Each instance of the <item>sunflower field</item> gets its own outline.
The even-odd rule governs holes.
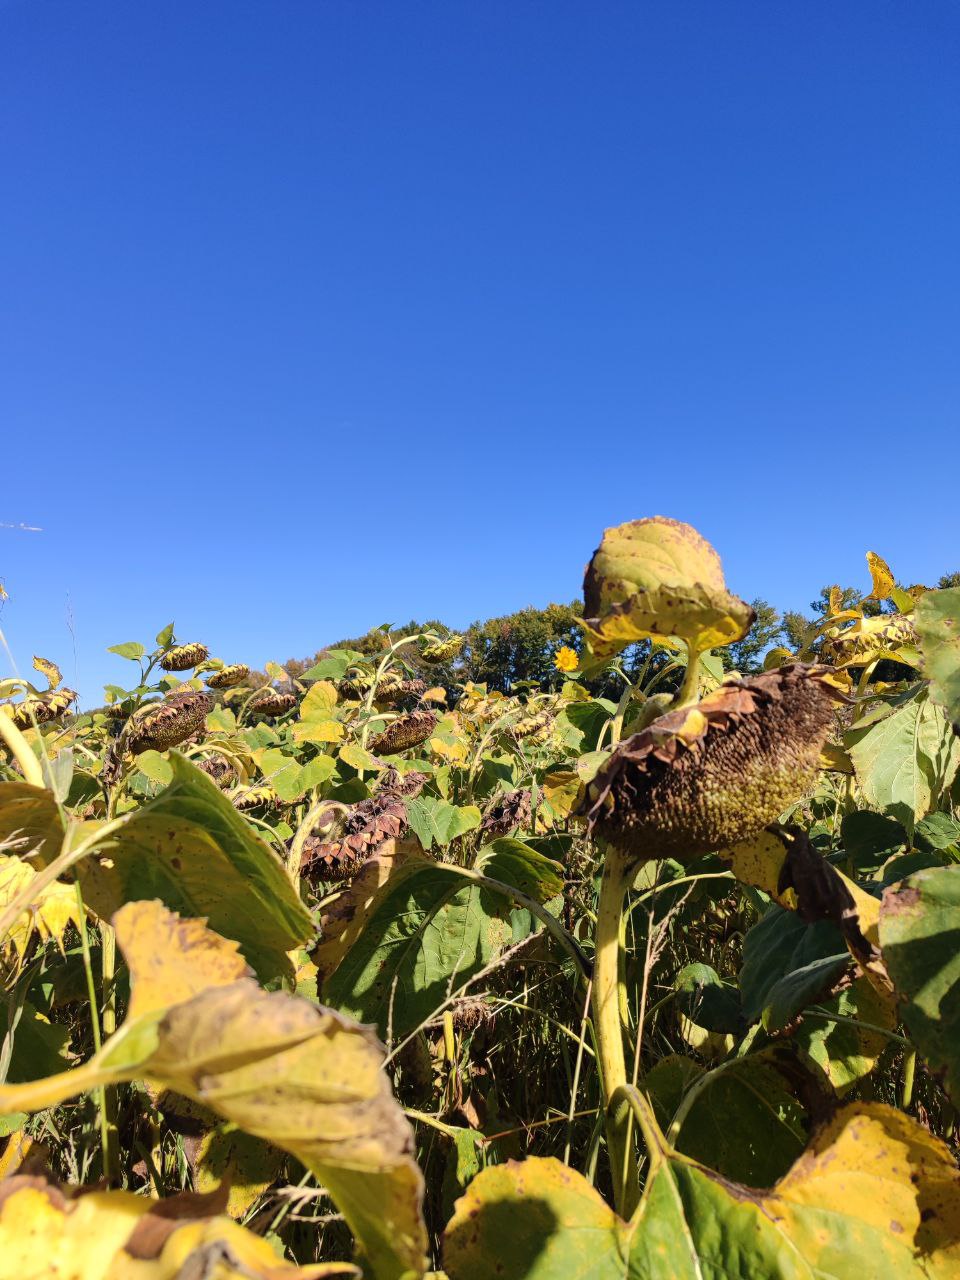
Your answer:
[[[332,648],[302,672],[271,663],[263,673],[164,627],[153,642],[115,645],[118,676],[98,710],[82,711],[49,658],[0,685],[0,1280],[292,1280],[296,1277],[463,1280],[942,1280],[960,1275],[960,780],[960,589],[900,585],[879,555],[867,553],[871,591],[851,607],[838,590],[795,648],[772,647],[752,674],[723,661],[754,623],[752,606],[728,592],[718,554],[690,525],[655,516],[607,530],[586,571],[579,639],[556,650],[552,680],[505,693],[464,678],[464,637],[438,628],[403,635],[384,626],[364,648]]]

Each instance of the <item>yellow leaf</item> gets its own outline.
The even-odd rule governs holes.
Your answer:
[[[297,996],[262,990],[252,978],[240,974],[235,948],[198,921],[182,920],[158,903],[129,903],[112,920],[131,972],[130,1012],[122,1027],[82,1067],[32,1083],[0,1085],[0,1114],[41,1109],[95,1086],[144,1078],[207,1107],[232,1124],[295,1155],[326,1186],[363,1247],[377,1280],[397,1280],[407,1272],[423,1273],[426,1238],[421,1209],[424,1183],[412,1155],[413,1136],[382,1069],[383,1049],[371,1029]]]
[[[62,675],[58,666],[54,663],[42,657],[35,655],[33,659],[33,668],[45,676],[48,682],[49,691],[56,690],[62,682]]]
[[[350,767],[359,771],[378,771],[381,767],[381,762],[368,751],[356,743],[347,743],[340,750],[338,754],[339,759]]]
[[[224,1209],[233,1219],[241,1219],[278,1177],[285,1160],[285,1154],[271,1144],[239,1130],[212,1129],[207,1131],[200,1140],[195,1161],[195,1188],[202,1193],[211,1193],[223,1184],[230,1188]]]
[[[80,913],[75,888],[71,885],[54,882],[39,891],[33,899],[31,908],[23,913],[11,926],[3,939],[2,946],[4,951],[12,952],[18,963],[22,959],[32,936],[36,935],[42,943],[54,939],[62,950],[65,931],[70,924],[80,927]],[[0,856],[0,911],[36,879],[37,874],[31,866],[15,856]]]
[[[542,784],[542,791],[556,818],[561,819],[568,817],[576,806],[583,791],[583,784],[578,771],[569,769],[554,769],[545,775]]]
[[[335,743],[341,741],[344,736],[344,725],[338,721],[332,719],[312,718],[295,722],[292,726],[292,736],[296,742]]]
[[[41,1183],[35,1178],[22,1176],[11,1179],[5,1187],[0,1214],[0,1280],[182,1280],[189,1275],[217,1280],[316,1280],[360,1275],[350,1264],[323,1264],[301,1267],[282,1261],[267,1242],[217,1212],[219,1196],[199,1197],[190,1192],[162,1201],[124,1191],[97,1191]]]
[[[843,593],[839,585],[830,586],[828,598],[828,616],[832,617],[840,613],[843,608]]]
[[[447,701],[447,690],[441,686],[434,686],[426,690],[421,696],[421,701],[426,702],[432,702],[441,704]]]
[[[712,547],[692,526],[662,517],[653,517],[608,529],[590,563],[584,581],[585,617],[582,622],[596,666],[635,641],[653,637],[665,641],[678,636],[694,655],[743,638],[755,618],[752,607],[726,590],[720,558]]]
[[[879,601],[889,597],[895,585],[895,581],[891,571],[884,559],[874,552],[868,550],[866,557],[872,578],[871,596]]]
[[[322,680],[311,685],[301,703],[299,710],[299,719],[303,720],[316,719],[327,719],[331,717],[338,700],[338,692],[334,682]]]

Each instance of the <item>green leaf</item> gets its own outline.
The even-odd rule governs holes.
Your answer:
[[[382,1036],[403,1037],[435,1014],[448,998],[513,942],[510,900],[457,874],[457,870],[411,852],[410,846],[399,846],[395,854],[371,858],[322,921],[322,941],[313,953],[324,1001],[365,1023],[374,1023]]]
[[[131,813],[120,831],[97,846],[96,855],[79,864],[85,901],[103,918],[109,918],[124,902],[160,898],[169,908],[185,915],[206,917],[215,931],[240,943],[245,956],[263,978],[288,969],[286,953],[313,936],[313,922],[275,853],[254,831],[207,776],[176,751],[168,754],[173,779],[163,792]]]
[[[698,1089],[675,1140],[676,1149],[728,1178],[755,1186],[769,1186],[785,1174],[806,1143],[805,1114],[774,1064],[774,1055],[769,1052],[733,1060],[708,1073],[689,1058],[673,1055],[661,1060],[646,1076],[643,1082],[662,1126],[666,1131],[685,1096],[695,1084]]]
[[[929,679],[932,699],[945,708],[950,720],[955,724],[960,722],[960,587],[926,592],[917,603],[914,616],[916,628],[920,637],[924,661],[924,669]]]
[[[298,761],[277,748],[269,748],[259,756],[258,763],[265,780],[285,802],[294,802],[303,792],[302,769]]]
[[[322,660],[303,673],[300,678],[302,682],[318,680],[337,679],[343,677],[349,667],[354,664],[363,660],[364,655],[357,651],[347,650],[330,650]]]
[[[709,1031],[724,1034],[741,1034],[744,1029],[739,995],[735,987],[723,982],[711,966],[701,963],[694,963],[684,967],[677,975],[674,985],[679,994],[676,1003],[678,1009],[697,1026]]]
[[[892,854],[903,851],[909,840],[902,825],[896,820],[869,810],[863,810],[848,814],[841,821],[841,839],[844,849],[851,859],[856,870],[862,872],[876,871]]]
[[[724,1178],[669,1147],[650,1112],[644,1132],[652,1160],[640,1208],[629,1223],[620,1219],[580,1174],[555,1159],[536,1157],[486,1168],[471,1183],[444,1235],[444,1264],[449,1280],[488,1280],[495,1275],[528,1280],[864,1280],[866,1259],[870,1280],[945,1280],[955,1273],[957,1204],[956,1171],[947,1149],[912,1119],[879,1104],[856,1103],[840,1111],[771,1191],[755,1191]]]
[[[881,997],[865,976],[856,980],[851,987],[828,1000],[821,1001],[817,1006],[827,1017],[815,1017],[809,1009],[800,1027],[794,1032],[793,1041],[815,1065],[820,1067],[835,1090],[841,1094],[873,1070],[881,1053],[890,1043],[888,1037],[857,1022],[894,1030],[897,1019],[892,999]],[[839,1014],[845,1021],[831,1021],[829,1014]]]
[[[842,952],[845,963],[849,958],[842,935],[835,925],[825,919],[808,925],[795,913],[772,904],[757,923],[749,929],[744,939],[742,965],[739,980],[744,1016],[750,1023],[764,1018],[765,1012],[774,1002],[781,1008],[785,990],[776,991],[780,983],[790,984],[791,975],[804,971],[812,964],[827,959],[836,959]]]
[[[616,704],[606,699],[595,699],[587,702],[573,703],[567,706],[557,718],[557,727],[562,732],[565,724],[570,725],[572,731],[565,735],[565,741],[578,753],[594,752],[601,733],[616,711]]]
[[[884,894],[880,918],[880,937],[883,962],[899,994],[906,999],[901,1013],[912,1038],[934,1071],[944,1071],[946,1087],[955,1101],[960,1101],[960,867],[922,869]]]
[[[916,822],[928,813],[941,790],[950,784],[960,758],[960,743],[953,737],[942,710],[921,694],[911,699],[881,719],[863,726],[856,726],[845,735],[845,744],[853,762],[858,782],[869,804],[893,816],[911,833]]]
[[[137,766],[150,780],[166,785],[172,780],[173,774],[172,766],[163,753],[152,750],[140,753],[137,758]]]
[[[336,770],[336,763],[331,757],[324,755],[318,755],[303,766],[300,782],[303,792],[322,786],[332,778]]]
[[[481,821],[481,810],[474,805],[460,807],[453,805],[442,799],[430,796],[421,796],[408,802],[407,811],[409,825],[418,837],[425,850],[429,850],[434,844],[443,847],[459,836],[479,826]]]
[[[139,642],[126,642],[109,648],[108,647],[107,652],[116,654],[126,659],[136,661],[143,657],[145,650],[144,646]]]
[[[174,634],[174,624],[172,621],[158,633],[155,638],[155,643],[161,648],[167,648],[171,644]]]
[[[960,822],[949,814],[942,812],[936,812],[930,814],[917,825],[914,835],[914,844],[918,849],[943,851],[955,849],[960,843]]]
[[[36,1079],[64,1070],[70,1057],[69,1046],[71,1035],[69,1027],[52,1023],[30,1003],[26,1002],[22,1009],[14,1031],[12,1053],[6,1078],[11,1084]]]
[[[494,840],[480,851],[476,863],[476,869],[489,877],[512,885],[540,903],[545,903],[562,893],[564,869],[561,864],[539,852],[526,841],[515,838],[506,837]]]

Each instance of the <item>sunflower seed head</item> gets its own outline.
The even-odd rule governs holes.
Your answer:
[[[228,798],[236,809],[243,811],[261,806],[270,807],[279,807],[282,803],[281,797],[268,785],[264,784],[250,787],[246,787],[229,794]]]
[[[425,643],[420,650],[420,658],[425,662],[431,665],[447,662],[458,656],[462,650],[466,638],[459,634],[454,634],[441,641]]]
[[[244,682],[250,673],[250,668],[244,664],[231,664],[224,667],[208,676],[206,682],[209,687],[217,689],[231,688]]]
[[[200,691],[186,690],[174,693],[163,702],[151,705],[141,716],[129,725],[125,737],[125,746],[136,755],[149,750],[164,751],[181,744],[204,728],[206,716],[214,704],[210,694]]]
[[[267,687],[250,702],[249,709],[254,712],[271,717],[278,717],[285,714],[294,708],[297,703],[297,697],[292,693],[286,693]]]
[[[21,729],[31,728],[33,724],[45,724],[61,716],[77,698],[77,693],[66,688],[28,698],[15,706],[12,717],[14,725]]]
[[[682,862],[733,844],[760,831],[805,794],[816,778],[821,747],[834,720],[834,703],[843,697],[828,679],[829,669],[795,664],[720,687],[695,706],[668,712],[619,745],[590,784],[580,813],[589,818],[589,826],[629,860],[673,858]]]
[[[164,671],[184,671],[195,667],[208,658],[208,647],[200,643],[192,643],[173,647],[166,652],[160,660],[159,665]]]
[[[426,710],[420,710],[400,717],[389,725],[369,742],[369,750],[376,755],[392,755],[422,744],[432,733],[438,721],[437,713]]]

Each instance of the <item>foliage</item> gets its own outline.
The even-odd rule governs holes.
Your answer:
[[[586,575],[584,603],[525,610],[455,632],[438,623],[389,627],[257,674],[166,625],[153,641],[113,645],[120,671],[99,709],[78,712],[54,662],[38,657],[31,678],[0,681],[0,1276],[351,1276],[411,1280],[441,1266],[450,1280],[478,1277],[851,1277],[950,1277],[960,1266],[956,1117],[960,1079],[960,862],[957,583],[948,575],[936,590],[899,585],[883,559],[869,552],[870,593],[828,587],[804,618],[729,594],[717,554],[691,527],[656,517],[607,531]]]

